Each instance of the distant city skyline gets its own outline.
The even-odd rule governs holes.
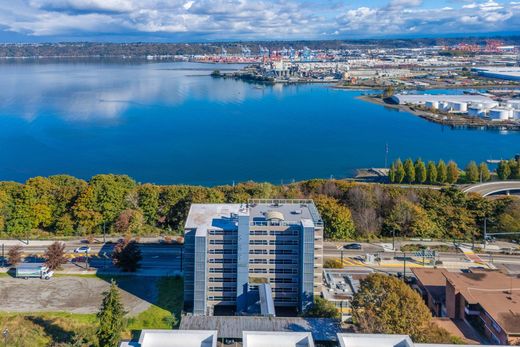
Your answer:
[[[343,39],[482,35],[491,33],[504,35],[520,33],[520,1],[498,0],[331,0],[324,1],[314,0],[155,0],[12,0],[0,2],[0,42],[112,41],[117,42],[188,42],[251,40]]]

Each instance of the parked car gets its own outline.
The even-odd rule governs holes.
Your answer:
[[[362,245],[358,243],[351,243],[353,244],[348,244],[343,247],[344,249],[349,250],[360,250],[362,249]]]
[[[91,249],[90,247],[86,246],[82,246],[77,248],[74,250],[74,253],[88,253],[86,254],[90,253]]]

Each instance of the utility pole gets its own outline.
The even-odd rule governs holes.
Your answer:
[[[5,244],[2,244],[2,267],[6,266],[5,265]]]
[[[9,332],[8,328],[5,328],[2,333],[4,338],[4,346],[7,347],[7,342],[9,334]]]
[[[343,250],[340,251],[341,255],[341,262],[343,268]]]
[[[386,143],[385,150],[385,169],[388,168],[388,160],[389,148],[388,143]]]
[[[404,270],[403,268],[403,281],[406,282],[406,254],[407,253],[403,252]]]
[[[485,217],[484,220],[484,250],[486,249],[487,239],[487,217]]]
[[[395,255],[395,229],[393,229],[392,232],[392,247],[394,248],[392,248],[394,252],[394,257]]]
[[[106,230],[105,225],[106,227],[106,223],[104,220],[103,225],[103,242],[105,245],[106,241]]]

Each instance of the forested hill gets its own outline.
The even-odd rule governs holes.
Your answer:
[[[85,42],[50,43],[24,44],[0,44],[0,57],[36,57],[40,58],[49,57],[97,57],[144,58],[149,55],[156,56],[192,55],[205,54],[216,54],[221,53],[224,47],[229,54],[242,54],[242,48],[247,45],[254,56],[260,54],[260,46],[273,50],[280,50],[284,48],[292,47],[298,51],[306,47],[315,50],[325,50],[385,48],[413,48],[452,45],[460,43],[485,45],[487,40],[494,38],[489,37],[462,37],[460,38],[433,38],[342,40],[304,41],[267,41],[195,43],[107,43]],[[520,45],[520,36],[494,37],[507,45]]]
[[[441,190],[425,189],[405,189],[390,185],[374,185],[360,184],[337,180],[311,180],[280,186],[267,183],[245,183],[234,186],[203,187],[178,185],[162,186],[147,184],[139,184],[129,177],[120,175],[98,175],[87,181],[64,175],[47,177],[34,177],[23,184],[11,182],[0,182],[0,237],[20,237],[29,232],[36,237],[100,234],[104,224],[109,232],[119,234],[132,233],[138,235],[181,232],[190,204],[196,203],[246,202],[251,198],[314,198],[326,225],[326,236],[331,239],[372,239],[391,235],[394,231],[398,237],[465,238],[481,237],[481,233],[484,217],[488,217],[488,228],[504,231],[520,231],[520,200],[512,198],[489,200],[476,195],[465,195],[455,188],[446,188]]]

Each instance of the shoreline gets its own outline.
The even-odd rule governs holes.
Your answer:
[[[489,130],[505,130],[520,131],[520,124],[503,123],[490,121],[479,118],[471,117],[456,116],[456,119],[452,118],[444,119],[445,115],[439,115],[404,105],[394,105],[385,103],[382,99],[365,95],[356,96],[356,99],[400,111],[412,114],[412,115],[437,124],[449,126],[453,128],[465,128]]]
[[[410,91],[419,90],[454,90],[459,89],[463,90],[472,89],[502,89],[509,88],[516,89],[520,90],[520,84],[506,84],[497,86],[496,84],[491,84],[487,85],[476,85],[454,86],[436,86],[420,87],[413,88],[411,87],[399,88],[399,90],[406,90]],[[332,87],[336,89],[355,90],[384,90],[386,86],[373,86],[351,85],[346,86],[342,85],[336,85]]]

